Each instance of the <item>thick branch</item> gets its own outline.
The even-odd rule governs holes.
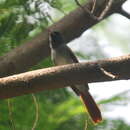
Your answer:
[[[78,84],[83,84],[87,82],[89,83],[96,82],[111,81],[115,80],[130,79],[130,68],[129,70],[130,62],[130,55],[120,57],[103,60],[96,61],[94,62],[80,63],[67,65],[54,67],[45,69],[42,69],[34,71],[24,73],[17,75],[7,77],[3,78],[0,79],[0,98],[3,99],[18,96],[25,94],[33,93],[45,90],[57,88],[61,88],[69,85]]]
[[[2,77],[18,73],[27,71],[29,68],[36,64],[41,60],[48,56],[49,56],[50,50],[49,52],[48,39],[48,32],[47,30],[41,33],[30,41],[29,41],[17,48],[13,50],[4,56],[2,57],[0,57],[0,77]],[[49,29],[54,30],[60,30],[62,33],[64,37],[66,42],[68,42],[82,34],[83,32],[97,23],[99,22],[94,19],[91,18],[89,14],[79,7],[79,8],[73,11],[62,19],[50,27]],[[95,16],[99,16],[104,8],[105,8],[107,1],[108,0],[100,0],[98,1],[97,1],[94,13]],[[110,10],[106,13],[105,17],[115,12],[117,12],[119,6],[123,5],[121,4],[127,0],[114,0]],[[93,3],[92,1],[82,6],[87,9],[91,9]],[[75,30],[76,28],[76,32]]]

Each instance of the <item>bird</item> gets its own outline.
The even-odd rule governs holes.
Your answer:
[[[59,31],[53,31],[49,32],[49,42],[51,53],[51,59],[56,66],[68,64],[74,63],[78,63],[79,62],[77,58],[72,51],[64,42],[64,41],[63,37]],[[82,100],[92,120],[94,124],[96,124],[102,121],[102,117],[101,112],[96,103],[91,95],[89,91],[89,87],[87,83],[86,84],[80,85],[76,85],[70,86],[74,92],[75,92],[78,97],[79,95]]]

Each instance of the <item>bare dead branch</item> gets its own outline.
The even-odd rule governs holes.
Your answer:
[[[120,57],[102,60],[100,60],[93,62],[79,63],[61,66],[54,67],[43,69],[28,72],[3,78],[0,78],[0,98],[3,99],[22,95],[26,94],[39,92],[45,90],[57,88],[61,88],[67,86],[77,84],[82,84],[95,82],[99,82],[110,81],[126,79],[130,79],[130,68],[129,70],[130,62],[130,55]],[[106,71],[113,74],[114,75],[116,75],[116,78],[112,78],[111,76],[105,74],[100,68],[100,67],[104,69]]]

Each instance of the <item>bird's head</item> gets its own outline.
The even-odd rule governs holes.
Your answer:
[[[60,32],[56,31],[52,31],[54,32],[50,32],[50,39],[49,37],[50,41],[49,41],[52,47],[55,48],[61,45],[62,43],[63,45],[63,38]]]

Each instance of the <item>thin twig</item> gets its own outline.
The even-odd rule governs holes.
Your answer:
[[[94,13],[96,6],[96,1],[98,0],[93,0],[93,5],[91,11],[92,15]]]
[[[129,19],[130,19],[130,13],[127,12],[121,8],[120,9],[118,12],[120,14],[124,16]]]
[[[85,122],[85,126],[84,130],[87,130],[88,126],[87,119]]]
[[[9,116],[9,118],[11,125],[12,130],[15,130],[15,126],[13,118],[12,109],[12,104],[10,100],[10,99],[7,100],[8,104]]]
[[[106,71],[104,68],[100,68],[101,71],[107,76],[113,79],[117,78],[119,76],[116,76],[110,72]]]
[[[91,12],[88,8],[84,8],[79,2],[78,0],[75,0],[75,2],[77,5],[78,6],[81,8],[90,15],[91,18],[95,20],[99,20],[98,19],[96,16],[95,17],[93,13],[91,13]]]
[[[30,130],[35,130],[35,128],[36,128],[39,117],[39,105],[36,97],[33,93],[32,96],[35,106],[35,112],[36,110],[35,114],[36,112],[35,116],[36,114],[35,118],[32,129]]]
[[[105,8],[102,12],[98,18],[100,20],[105,16],[110,9],[112,5],[113,1],[114,0],[109,0]]]

